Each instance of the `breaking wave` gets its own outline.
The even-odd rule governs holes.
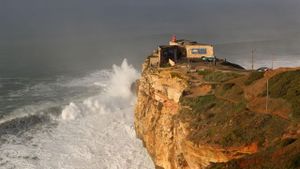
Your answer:
[[[96,85],[102,89],[94,88],[89,96],[80,97],[76,97],[61,105],[57,103],[48,105],[38,113],[28,114],[25,116],[4,121],[0,125],[0,129],[9,129],[13,132],[7,132],[1,133],[0,162],[0,168],[49,169],[121,169],[125,168],[132,169],[146,169],[154,168],[153,164],[142,145],[141,141],[136,138],[133,123],[133,105],[135,101],[135,97],[130,89],[134,81],[138,78],[139,74],[135,69],[124,60],[121,66],[114,65],[112,70],[102,70],[85,77],[78,79],[74,79],[69,82],[59,85],[68,88],[83,86],[89,88]],[[24,127],[21,133],[13,131],[20,129],[20,125]]]

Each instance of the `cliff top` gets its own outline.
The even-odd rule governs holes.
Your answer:
[[[291,167],[300,167],[300,143],[298,139],[300,135],[300,68],[281,68],[264,72],[252,71],[246,70],[235,64],[219,60],[216,65],[209,62],[181,63],[173,67],[155,68],[151,67],[146,60],[143,70],[143,76],[151,76],[152,80],[156,79],[155,85],[153,85],[154,93],[160,93],[158,101],[164,106],[169,105],[177,106],[167,100],[169,99],[179,103],[179,112],[173,116],[174,120],[187,125],[188,133],[186,140],[190,141],[193,146],[200,147],[204,145],[222,150],[226,157],[225,159],[233,159],[225,163],[217,163],[211,166],[213,168],[259,168],[266,164],[270,168],[278,168],[275,164],[277,160],[280,162],[279,168]],[[170,106],[165,108],[174,113],[175,109],[171,111]],[[167,97],[162,100],[164,91]],[[164,87],[157,87],[160,83]],[[153,79],[152,75],[158,77]],[[159,89],[161,92],[154,92]],[[182,91],[180,95],[177,94]]]

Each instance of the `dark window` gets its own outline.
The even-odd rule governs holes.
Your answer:
[[[193,48],[192,50],[191,48],[191,53],[194,54],[207,54],[207,49],[205,48]]]
[[[199,54],[207,54],[207,49],[205,48],[200,48],[199,50]]]

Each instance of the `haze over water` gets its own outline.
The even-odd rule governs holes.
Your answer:
[[[283,57],[294,59],[299,56],[300,32],[300,2],[292,0],[248,0],[244,1],[234,0],[195,0],[181,1],[177,0],[151,1],[125,0],[121,1],[115,0],[106,1],[86,0],[29,0],[25,1],[19,0],[1,0],[0,5],[0,72],[2,76],[36,75],[63,74],[67,73],[74,74],[90,71],[100,67],[108,67],[114,63],[121,62],[123,58],[128,58],[129,62],[139,68],[145,57],[149,53],[159,44],[165,44],[170,39],[171,35],[176,34],[178,38],[183,38],[195,40],[202,42],[215,44],[217,56],[228,58],[233,61],[249,60],[252,48],[257,49],[257,58],[264,60],[273,55],[279,60]]]

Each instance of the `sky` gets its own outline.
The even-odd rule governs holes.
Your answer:
[[[297,59],[300,52],[298,48],[300,41],[300,1],[296,0],[201,0],[154,0],[148,1],[140,0],[27,0],[0,0],[0,75],[14,76],[22,73],[26,74],[50,73],[57,74],[69,72],[84,72],[99,68],[108,68],[114,63],[120,63],[124,57],[138,68],[148,54],[160,44],[167,43],[172,34],[182,38],[194,40],[205,43],[215,44],[217,57],[232,59],[232,61],[246,63],[251,49],[255,48],[258,59],[267,60],[272,56]]]

